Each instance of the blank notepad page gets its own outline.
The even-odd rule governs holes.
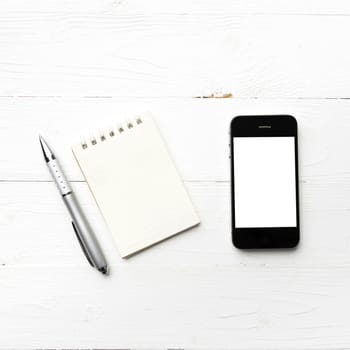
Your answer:
[[[73,152],[105,220],[117,243],[121,256],[125,257],[200,223],[194,207],[172,161],[151,115],[147,113],[124,125],[114,130],[110,130],[106,134],[91,142],[80,144],[73,147]]]

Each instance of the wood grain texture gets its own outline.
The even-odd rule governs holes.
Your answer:
[[[251,0],[180,0],[174,1],[148,0],[36,0],[2,0],[0,6],[0,349],[50,348],[221,349],[350,349],[349,277],[350,273],[350,138],[350,87],[349,60],[350,2],[345,0],[297,0],[293,1]],[[152,111],[202,220],[199,227],[168,240],[128,260],[122,260],[75,162],[70,147],[82,135],[90,135],[147,110]],[[232,247],[230,233],[229,141],[228,130],[231,117],[242,114],[284,114],[294,114],[299,124],[301,215],[302,240],[299,249],[287,252],[242,252]],[[38,142],[38,133],[42,133],[54,147],[81,203],[98,235],[112,268],[112,275],[105,279],[88,265],[74,236],[68,216],[43,161]],[[221,97],[231,93],[233,98],[200,98],[212,96]]]
[[[96,11],[36,11],[32,12],[0,11],[0,77],[1,81],[0,96],[99,96],[186,97],[207,96],[213,93],[230,93],[237,97],[263,97],[344,98],[349,96],[350,75],[347,71],[350,54],[346,48],[348,38],[344,34],[350,31],[348,16],[328,15],[282,15],[270,14],[252,15],[236,14],[232,11],[216,13],[196,13],[194,8],[188,13],[151,13],[139,11],[136,6],[134,12],[124,12],[117,9],[104,12]]]
[[[331,1],[325,0],[293,0],[295,1],[281,0],[277,1],[271,0],[182,0],[173,1],[151,0],[146,1],[140,0],[102,0],[98,1],[92,0],[40,0],[30,3],[24,0],[1,0],[0,7],[1,12],[17,12],[28,13],[59,12],[70,13],[74,12],[101,13],[115,12],[122,13],[142,13],[146,14],[153,13],[159,14],[166,13],[195,13],[256,14],[279,14],[336,15],[350,15],[350,6],[348,0],[335,0]]]

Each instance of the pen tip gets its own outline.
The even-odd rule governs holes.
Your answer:
[[[49,162],[50,159],[55,159],[55,157],[53,153],[42,136],[39,133],[39,140],[41,148],[43,152],[44,156],[46,162]]]
[[[43,143],[45,143],[45,142],[42,136],[39,134],[39,141],[43,149]]]

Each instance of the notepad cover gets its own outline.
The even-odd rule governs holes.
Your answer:
[[[137,121],[124,125],[122,133],[119,129],[106,136],[104,140],[98,139],[94,145],[90,143],[83,148],[81,144],[73,146],[73,152],[104,218],[116,241],[119,250],[122,257],[126,257],[167,238],[199,224],[199,219],[182,181],[167,150],[151,114],[147,113],[138,117]]]

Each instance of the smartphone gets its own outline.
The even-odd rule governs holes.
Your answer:
[[[265,115],[263,116],[238,116],[233,119],[230,126],[231,192],[232,214],[232,240],[235,247],[243,249],[293,248],[298,244],[300,235],[299,224],[298,154],[297,120],[289,115]]]

